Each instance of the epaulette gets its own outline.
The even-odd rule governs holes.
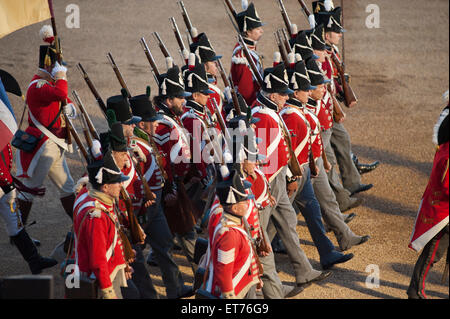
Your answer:
[[[239,57],[233,56],[231,60],[233,64],[243,64],[248,65],[248,62],[246,58],[244,57]]]
[[[36,88],[40,89],[41,88],[46,84],[49,84],[48,81],[44,80],[45,79],[41,79],[39,80],[38,80],[36,84]]]
[[[89,214],[91,218],[100,218],[101,216],[101,210],[97,209],[95,209],[91,211],[90,210]]]

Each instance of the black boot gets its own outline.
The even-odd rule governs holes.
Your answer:
[[[36,247],[24,228],[15,236],[10,237],[29,266],[32,274],[40,274],[43,269],[55,266],[58,262],[54,259],[50,258],[46,258],[39,255]]]

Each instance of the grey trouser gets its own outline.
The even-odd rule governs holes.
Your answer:
[[[148,208],[147,209],[147,223],[145,229],[146,235],[148,236],[147,240],[151,247],[162,274],[162,279],[166,288],[166,292],[168,299],[177,298],[184,284],[181,273],[170,252],[173,246],[173,237],[164,214],[161,202],[162,190],[154,191],[156,198],[156,203]]]
[[[329,162],[332,167],[328,173],[328,177],[329,183],[332,189],[335,194],[336,199],[339,204],[339,207],[343,210],[350,206],[351,200],[350,195],[352,194],[342,186],[340,177],[337,171],[337,163],[335,155],[332,147],[331,146],[330,141],[332,134],[333,129],[329,129],[322,132],[322,137],[323,145],[327,158]]]
[[[287,194],[286,185],[286,173],[287,167],[286,165],[270,184],[272,194],[276,200],[276,206],[271,209],[270,215],[270,220],[273,224],[279,236],[286,248],[290,260],[293,266],[297,283],[304,283],[313,279],[319,276],[321,272],[314,269],[300,246],[299,236],[296,230],[297,224],[297,216]],[[268,229],[268,238],[271,242],[276,233],[269,228]]]
[[[264,257],[260,257],[260,261],[263,267],[263,276],[261,277],[263,284],[262,291],[265,299],[283,299],[284,297],[282,290],[282,284],[280,279],[276,270],[275,261],[275,257],[272,251],[268,256]],[[268,206],[266,208],[260,211],[260,226],[263,232],[266,239],[268,239],[267,228],[269,221],[272,207]]]
[[[340,174],[342,179],[342,183],[343,187],[351,192],[355,191],[361,183],[361,176],[358,171],[352,159],[351,143],[349,134],[345,128],[343,124],[338,123],[334,122],[333,125],[331,138],[330,143],[334,152],[337,163],[339,167]]]
[[[345,249],[349,246],[351,239],[356,236],[350,229],[346,223],[337,203],[335,195],[331,187],[323,165],[323,160],[319,157],[316,163],[319,173],[317,177],[312,179],[312,181],[314,192],[319,203],[324,221],[334,233],[341,249]]]
[[[15,198],[16,190],[13,190],[7,194],[0,197],[0,215],[3,219],[6,225],[8,236],[14,236],[18,234],[23,228],[20,221],[20,214],[18,210],[16,210]],[[12,209],[15,210],[17,211],[12,211]]]

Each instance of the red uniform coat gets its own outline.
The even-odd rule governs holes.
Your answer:
[[[311,147],[310,142],[311,139],[310,136],[311,131],[309,122],[301,109],[297,106],[290,104],[280,112],[280,115],[283,119],[287,127],[291,134],[292,147],[300,165],[309,164],[309,155]]]
[[[242,48],[240,44],[236,44],[232,56],[232,62],[230,71],[232,75],[233,79],[233,84],[238,87],[238,91],[244,98],[248,105],[252,105],[256,100],[257,94],[260,89],[260,87],[253,75],[252,71],[244,54]],[[259,55],[255,52],[256,47],[248,45],[249,50],[255,63],[261,74],[263,74],[263,68],[260,59]]]
[[[214,229],[210,238],[210,251],[209,274],[206,289],[214,295],[219,297],[230,298],[243,298],[252,286],[256,285],[259,281],[259,273],[255,258],[252,251],[250,240],[243,227],[241,219],[225,213],[218,222],[216,218],[214,220],[217,224],[213,229],[212,224],[208,225],[210,230]]]
[[[117,216],[114,210],[114,200],[105,194],[95,191],[89,191],[86,196],[86,191],[83,191],[78,194],[77,201],[82,195],[84,199],[77,202],[75,206],[74,215],[74,226],[76,249],[76,260],[80,271],[85,273],[88,276],[94,274],[98,282],[100,289],[104,289],[112,287],[112,283],[117,275],[120,276],[121,286],[126,286],[126,281],[124,271],[126,266],[122,242],[117,230]],[[112,220],[108,215],[112,216]]]
[[[224,97],[222,92],[218,86],[217,88],[217,82],[213,83],[209,83],[209,89],[215,92],[209,95],[211,100],[208,100],[207,105],[206,105],[211,115],[212,120],[214,121],[214,125],[217,130],[221,131],[221,128],[218,119],[216,118],[215,109],[213,104],[212,99],[215,99],[220,113],[225,123],[226,114],[224,108]]]
[[[163,165],[168,178],[168,182],[173,182],[175,177],[184,177],[190,169],[191,156],[189,146],[189,139],[183,126],[179,118],[173,114],[169,115],[160,111],[159,113],[163,115],[163,119],[157,122],[159,125],[153,138],[164,161]]]
[[[449,141],[440,146],[435,155],[432,170],[428,184],[422,198],[420,206],[409,245],[410,248],[419,251],[437,234],[449,223]]]
[[[256,137],[262,139],[262,142],[258,145],[260,153],[266,156],[266,161],[268,165],[262,167],[261,170],[265,175],[270,184],[280,172],[283,167],[287,165],[290,157],[289,150],[283,135],[283,131],[281,119],[276,111],[266,106],[257,100],[252,109],[252,113],[253,117],[260,119],[255,125]]]
[[[209,140],[208,129],[211,123],[206,112],[202,106],[198,105],[198,108],[190,107],[196,102],[189,101],[185,107],[186,112],[180,117],[184,127],[190,135],[190,147],[193,163],[197,169],[200,178],[205,178],[207,175],[206,166],[213,161],[208,150],[212,149],[210,144],[205,151],[205,147],[208,143],[206,142]]]
[[[256,179],[251,176],[247,176],[246,180],[252,183],[251,189],[253,194],[255,197],[255,201],[258,208],[262,210],[263,209],[270,205],[269,192],[269,185],[267,180],[265,176],[261,170],[255,168]]]
[[[10,172],[12,167],[12,161],[13,159],[11,145],[8,143],[5,147],[1,152],[0,157],[0,186],[3,190],[5,194],[13,189],[12,183],[13,183],[12,177]]]
[[[311,149],[313,154],[313,158],[316,160],[322,156],[323,148],[322,137],[321,139],[320,123],[318,119],[312,111],[310,111],[306,108],[305,107],[304,112],[305,116],[307,119],[310,125],[311,131],[310,130],[311,138]]]
[[[26,99],[29,109],[29,113],[31,112],[37,121],[46,127],[50,125],[59,112],[61,102],[65,100],[72,102],[67,98],[68,92],[68,85],[66,80],[62,79],[58,80],[54,83],[48,82],[35,74],[30,84],[26,94]],[[17,173],[18,177],[31,177],[35,169],[40,156],[44,150],[43,146],[48,139],[45,134],[32,154],[18,150],[17,153]],[[57,138],[66,138],[66,133],[65,124],[60,116],[50,130]],[[25,130],[28,134],[39,137],[42,133],[33,123],[29,116],[29,127]]]

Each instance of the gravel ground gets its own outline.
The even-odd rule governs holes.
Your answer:
[[[372,236],[368,243],[350,250],[356,255],[352,260],[333,269],[333,276],[323,283],[313,285],[295,298],[302,299],[403,299],[418,255],[407,247],[419,203],[431,172],[434,149],[431,139],[433,126],[443,106],[441,94],[448,89],[449,45],[449,2],[444,0],[419,1],[415,0],[377,0],[380,11],[380,28],[367,29],[365,22],[368,15],[366,8],[372,0],[345,1],[345,55],[347,70],[352,76],[352,85],[359,99],[357,107],[345,110],[348,116],[345,125],[351,136],[354,151],[362,162],[382,161],[378,169],[362,177],[364,183],[373,183],[376,187],[359,196],[365,200],[364,205],[354,210],[358,217],[349,224],[357,234]],[[126,2],[115,0],[77,0],[80,11],[80,28],[68,29],[64,25],[66,6],[74,1],[63,0],[55,2],[55,10],[66,62],[70,65],[68,75],[71,90],[76,89],[100,131],[107,129],[92,96],[75,67],[76,63],[81,62],[104,99],[119,92],[120,87],[106,58],[106,53],[111,51],[133,95],[144,94],[146,85],[151,85],[154,93],[156,88],[144,54],[138,42],[140,37],[145,36],[161,69],[165,70],[164,61],[151,35],[152,31],[158,31],[177,62],[182,62],[167,18],[174,15],[181,30],[185,28],[175,1],[146,1],[130,0]],[[14,75],[25,90],[37,67],[40,23],[15,32],[0,40],[0,66]],[[228,70],[235,39],[235,35],[220,0],[184,0],[193,22],[200,32],[206,32],[217,52],[223,56],[224,65]],[[35,201],[29,221],[38,222],[27,229],[29,233],[42,242],[41,255],[49,255],[57,243],[61,242],[70,228],[70,222],[55,196],[55,186],[48,180],[46,197]],[[258,50],[266,56],[265,65],[269,66],[276,46],[273,36],[274,29],[284,26],[275,1],[253,0],[260,15],[267,25]],[[6,232],[0,232],[0,276],[28,274],[28,267],[9,241]],[[449,299],[448,281],[441,283],[444,261],[435,264],[428,278],[427,293],[431,299]],[[320,268],[318,255],[303,220],[299,218],[298,231],[302,246],[314,267]],[[292,21],[302,29],[308,27],[297,1],[284,0]],[[276,255],[282,281],[289,285],[294,281],[293,270],[286,255]],[[69,155],[69,164],[74,178],[78,179],[84,172],[78,155]],[[56,285],[55,298],[63,298],[63,282],[56,267],[43,272],[54,276]],[[161,297],[166,298],[158,268],[149,267],[152,279]],[[193,282],[192,272],[184,257],[174,253],[187,282]],[[379,273],[379,286],[373,287],[365,283],[375,270]],[[21,115],[22,103],[19,98],[11,97],[17,117]]]

